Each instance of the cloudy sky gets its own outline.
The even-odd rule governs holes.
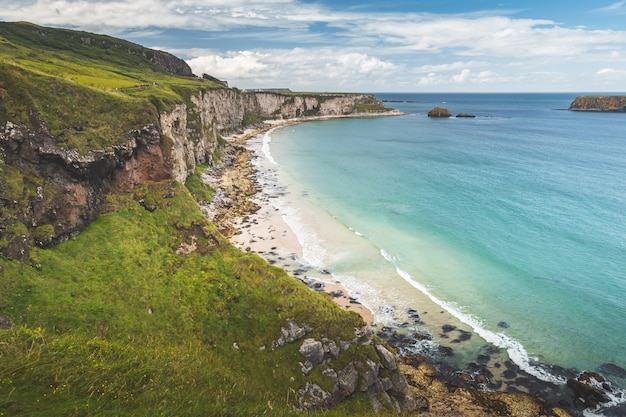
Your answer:
[[[197,75],[207,73],[228,81],[231,86],[242,88],[286,87],[296,91],[431,92],[517,91],[626,92],[626,1],[533,0],[527,1],[453,0],[392,0],[386,1],[322,0],[0,0],[0,21],[28,21],[42,25],[78,29],[120,37],[150,47],[169,51],[186,60]]]

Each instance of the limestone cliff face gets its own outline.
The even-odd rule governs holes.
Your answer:
[[[626,96],[578,96],[571,104],[568,110],[581,111],[613,112],[626,112]]]
[[[231,89],[216,89],[203,92],[190,98],[190,104],[176,106],[173,112],[160,115],[160,124],[162,133],[173,140],[171,156],[173,178],[182,183],[198,164],[210,163],[211,157],[218,145],[217,137],[220,133],[240,128],[248,114],[260,119],[294,119],[308,117],[320,117],[358,114],[360,109],[377,102],[372,95],[362,94],[323,94],[306,96],[300,95],[295,96],[271,93],[249,93]]]
[[[102,150],[93,150],[85,155],[62,147],[37,112],[31,111],[32,130],[7,120],[0,121],[0,243],[0,252],[11,259],[28,259],[30,247],[34,245],[45,247],[61,242],[80,232],[103,211],[105,197],[109,193],[128,191],[147,181],[176,180],[183,183],[198,164],[210,164],[219,145],[218,138],[221,133],[241,129],[247,116],[256,119],[282,119],[309,116],[347,115],[357,113],[360,106],[375,103],[374,96],[355,94],[338,95],[294,96],[266,93],[247,93],[230,89],[218,89],[200,92],[186,103],[177,104],[171,112],[159,114],[159,120],[148,126],[139,126],[125,135],[125,144]]]

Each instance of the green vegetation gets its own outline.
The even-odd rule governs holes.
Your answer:
[[[16,124],[24,124],[33,129],[40,128],[32,121],[31,110],[38,112],[50,131],[57,139],[59,145],[85,153],[91,150],[124,143],[127,132],[158,121],[158,112],[170,110],[174,104],[188,101],[191,95],[210,88],[224,88],[221,84],[191,76],[172,75],[155,62],[157,53],[176,63],[177,58],[115,38],[83,32],[45,28],[25,23],[0,23],[0,120],[9,120]]]
[[[51,216],[36,224],[31,219],[33,204],[43,201],[54,208],[63,205],[64,187],[53,177],[39,177],[18,161],[13,165],[0,154],[0,253],[17,252],[33,245],[26,257],[0,258],[0,322],[10,319],[12,327],[0,329],[0,416],[208,416],[295,415],[296,393],[308,380],[330,390],[332,382],[317,366],[306,379],[301,372],[299,342],[272,349],[288,319],[314,328],[309,337],[348,340],[354,338],[354,328],[364,325],[359,315],[338,308],[328,296],[313,292],[304,285],[256,256],[234,248],[201,213],[196,202],[212,200],[214,191],[200,181],[201,167],[183,185],[175,182],[147,183],[130,193],[106,195],[105,212],[77,237],[46,250],[64,219]],[[175,104],[188,103],[191,96],[209,88],[224,88],[209,77],[180,76],[164,69],[181,62],[175,58],[122,40],[83,32],[44,28],[26,23],[0,23],[0,121],[26,126],[32,132],[50,131],[57,145],[83,154],[125,143],[128,132],[158,121],[159,113],[170,110]],[[367,394],[359,393],[324,415],[372,414]],[[336,362],[340,367],[354,359],[377,358],[372,346],[350,346]],[[161,136],[163,156],[170,157],[172,138]],[[198,130],[206,128],[197,114],[188,121]],[[243,124],[255,124],[255,115],[248,112]]]
[[[303,360],[297,343],[271,349],[288,317],[314,327],[313,337],[352,339],[352,329],[363,323],[358,315],[340,310],[327,296],[320,295],[254,255],[244,253],[231,246],[202,215],[188,191],[178,183],[149,184],[131,194],[112,196],[109,203],[112,211],[102,216],[79,236],[50,250],[33,249],[34,266],[14,261],[0,260],[0,316],[11,317],[13,328],[0,331],[0,415],[77,415],[145,416],[164,415],[195,416],[204,415],[292,415],[296,390],[305,384],[298,362]],[[367,396],[357,396],[330,413],[334,415],[371,410]],[[346,357],[368,356],[372,350],[351,347]],[[328,384],[328,377],[312,372],[320,385]],[[144,208],[148,203],[157,207],[152,213]]]
[[[192,195],[196,201],[201,202],[208,203],[212,201],[215,191],[204,183],[201,178],[202,172],[207,169],[207,165],[200,165],[196,167],[196,172],[189,176],[185,184],[187,188]]]

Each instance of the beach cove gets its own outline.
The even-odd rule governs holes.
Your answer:
[[[235,190],[246,190],[250,200],[254,201],[253,209],[231,218],[231,240],[239,247],[259,254],[269,262],[281,267],[316,290],[325,291],[346,309],[359,312],[376,330],[403,354],[419,354],[431,358],[441,368],[449,371],[445,376],[454,382],[496,390],[521,391],[563,402],[563,385],[548,383],[523,371],[509,359],[506,350],[487,343],[474,333],[471,327],[403,280],[395,283],[395,290],[399,293],[412,292],[412,304],[404,305],[393,304],[394,293],[385,294],[390,301],[382,306],[370,302],[372,295],[379,296],[381,289],[353,286],[343,277],[336,278],[331,271],[313,266],[315,254],[302,252],[310,250],[310,245],[302,242],[303,230],[296,230],[298,225],[288,224],[290,216],[284,216],[285,207],[277,208],[282,195],[288,193],[271,172],[259,173],[263,170],[254,161],[267,145],[267,130],[277,126],[264,126],[260,131],[250,131],[228,139],[237,151],[226,151],[227,159],[236,160],[244,164],[232,171],[234,177],[245,178],[250,181],[248,185],[236,185]],[[382,273],[396,275],[396,267],[390,259],[391,271],[373,271],[378,274]],[[355,230],[345,229],[345,236],[337,236],[339,241],[355,234]],[[427,332],[415,332],[415,324]],[[254,149],[257,154],[247,154],[248,148]],[[294,121],[286,121],[284,125],[290,126]],[[466,356],[466,351],[471,352],[474,357]],[[255,167],[246,164],[250,159]],[[230,206],[243,206],[229,202]],[[568,375],[564,369],[562,375]],[[303,257],[309,261],[302,262]]]

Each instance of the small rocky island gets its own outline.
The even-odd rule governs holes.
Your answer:
[[[437,107],[432,108],[428,113],[428,117],[446,118],[451,117],[451,113],[449,109],[445,108]],[[477,116],[461,112],[456,115],[457,118],[474,118]]]
[[[606,112],[626,112],[626,96],[610,95],[603,96],[601,95],[593,96],[579,96],[575,98],[568,109],[574,111],[583,111]]]
[[[442,118],[451,117],[451,114],[449,110],[450,109],[438,107],[435,107],[428,112],[428,117],[437,117]]]

